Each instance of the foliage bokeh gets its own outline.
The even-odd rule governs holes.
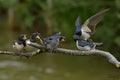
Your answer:
[[[73,46],[74,42],[73,44],[72,36],[74,32],[75,26],[75,21],[78,15],[80,15],[82,19],[82,24],[88,18],[101,10],[106,8],[110,8],[110,10],[105,16],[103,20],[98,24],[94,36],[93,34],[93,39],[94,41],[103,42],[104,44],[103,49],[107,49],[111,51],[120,51],[120,22],[119,24],[120,18],[120,1],[118,0],[91,0],[93,1],[87,0],[44,0],[1,0],[0,3],[0,17],[1,17],[0,21],[0,25],[8,29],[8,27],[13,31],[23,31],[30,30],[26,32],[31,32],[38,31],[43,35],[50,35],[55,32],[61,31],[66,37],[66,45],[67,43],[71,46]],[[71,45],[69,44],[70,42],[71,44]]]

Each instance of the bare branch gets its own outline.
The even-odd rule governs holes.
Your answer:
[[[120,68],[120,62],[110,53],[105,51],[99,50],[95,50],[97,49],[93,50],[87,51],[73,50],[61,48],[57,48],[55,53],[59,53],[73,55],[83,56],[92,55],[100,55],[105,57],[108,61],[108,62],[112,64],[118,68]],[[27,44],[35,48],[39,49],[39,50],[32,52],[24,53],[12,52],[4,51],[0,51],[0,54],[9,55],[19,56],[23,56],[28,58],[33,56],[36,55],[37,55],[44,52],[50,52],[50,50],[48,50],[43,46],[38,44],[32,43]]]
[[[61,48],[57,48],[56,51],[56,53],[68,54],[73,55],[79,55],[80,56],[85,55],[83,56],[90,55],[100,55],[105,57],[109,62],[110,63],[114,65],[118,68],[120,68],[120,63],[111,53],[104,51],[95,49],[95,50],[86,51],[74,50],[67,49]],[[39,49],[45,49],[45,47],[41,45],[37,44],[30,43],[29,45]]]
[[[27,57],[28,58],[41,53],[43,51],[38,50],[37,51],[25,53],[15,52],[4,51],[0,51],[0,54],[7,55],[20,56]]]

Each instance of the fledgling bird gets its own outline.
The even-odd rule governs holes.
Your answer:
[[[105,9],[97,13],[91,17],[86,20],[82,26],[81,26],[80,22],[81,24],[80,19],[79,15],[75,23],[76,29],[75,34],[80,36],[83,38],[81,39],[88,40],[89,40],[90,36],[94,33],[96,25],[101,21],[106,13],[107,11],[108,13],[109,9]]]
[[[30,35],[26,41],[26,43],[31,43],[29,42],[36,43],[37,39],[40,40],[40,37],[38,32],[33,33],[31,36]]]
[[[17,40],[15,42],[13,46],[13,49],[14,47],[17,51],[21,52],[24,52],[26,45],[25,40],[26,42],[27,36],[24,34],[20,34],[22,35],[19,35]]]
[[[56,50],[61,41],[64,41],[64,36],[60,33],[62,32],[59,32],[47,38],[42,38],[42,42],[44,46],[52,52]]]
[[[89,42],[85,40],[80,38],[78,35],[74,34],[73,38],[76,43],[77,48],[82,51],[86,51],[95,49],[96,45],[91,42]]]
[[[32,43],[36,43],[38,38],[39,41],[40,39],[40,37],[38,32],[33,33],[31,36],[29,36],[25,42],[26,44],[26,49],[29,50],[29,51],[35,49],[33,47],[28,45],[28,44]]]

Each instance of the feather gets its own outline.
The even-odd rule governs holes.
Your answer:
[[[82,30],[86,32],[94,33],[96,25],[101,21],[106,13],[107,11],[108,13],[109,9],[105,9],[101,11],[92,16],[93,17],[88,18],[82,26]]]
[[[81,31],[81,26],[80,22],[81,24],[80,17],[81,16],[78,16],[75,23],[76,28],[75,33],[76,34],[81,36],[82,32]]]

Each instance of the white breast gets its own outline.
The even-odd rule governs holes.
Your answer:
[[[27,40],[26,41],[26,47],[25,48],[26,52],[28,51],[32,51],[37,49],[31,46],[28,45],[32,43],[29,39]]]
[[[27,45],[31,43],[31,41],[29,39],[24,42],[27,44]]]
[[[22,43],[21,45],[16,42],[15,43],[13,46],[13,48],[18,49],[16,50],[20,51],[24,49],[24,45]]]
[[[82,30],[82,37],[86,40],[88,40],[90,38],[90,34],[85,32],[86,31]]]

